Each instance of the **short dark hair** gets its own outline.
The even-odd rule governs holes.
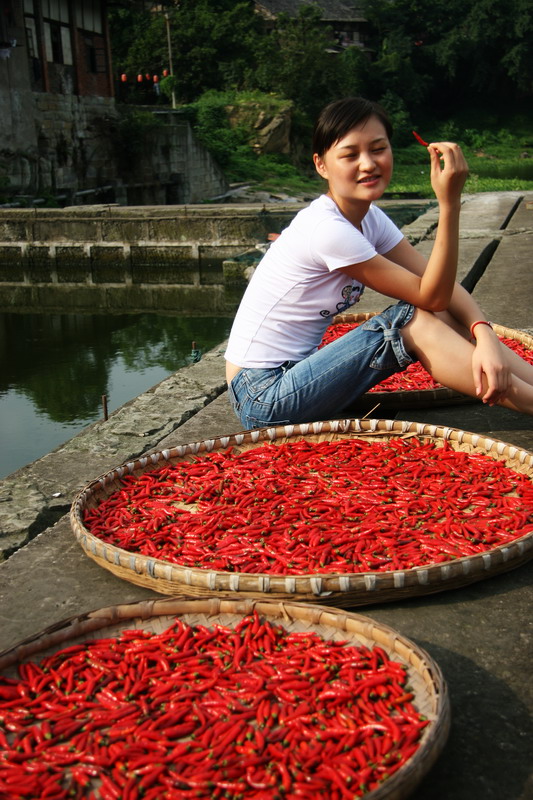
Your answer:
[[[323,156],[326,151],[355,127],[365,122],[372,116],[376,116],[384,126],[389,140],[392,138],[393,128],[387,113],[378,103],[359,97],[347,97],[330,103],[321,111],[315,124],[313,135],[313,153]]]

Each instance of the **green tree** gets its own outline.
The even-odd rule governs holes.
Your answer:
[[[170,68],[167,29],[170,34],[175,90],[178,101],[188,103],[209,89],[242,88],[254,69],[254,56],[260,29],[260,23],[251,0],[180,0],[176,4],[151,12],[139,12],[132,9],[114,9],[110,14],[110,26],[115,64],[118,70],[133,74],[148,72],[160,75],[163,69]],[[124,33],[124,26],[132,29]]]
[[[376,56],[372,65],[371,88],[380,95],[390,90],[405,100],[411,111],[429,110],[431,114],[444,115],[470,106],[507,104],[530,96],[533,86],[533,20],[530,0],[437,0],[430,4],[415,0],[367,0],[365,12],[373,28],[373,46]]]
[[[297,17],[292,18],[285,14],[279,14],[275,28],[261,39],[258,55],[258,64],[254,79],[258,87],[264,91],[277,93],[293,101],[300,111],[313,119],[325,103],[338,95],[341,82],[341,66],[337,56],[331,52],[331,35],[321,22],[321,12],[316,6],[306,5],[300,7]],[[345,73],[350,66],[347,59],[344,63]]]

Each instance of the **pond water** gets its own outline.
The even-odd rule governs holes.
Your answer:
[[[194,316],[182,311],[175,315],[141,314],[48,314],[13,312],[0,314],[0,479],[51,451],[83,430],[86,426],[103,417],[103,398],[105,394],[109,414],[190,362],[193,341],[203,353],[228,338],[233,316]],[[433,201],[391,202],[384,203],[386,213],[402,228],[433,205]]]
[[[109,413],[153,386],[191,361],[192,344],[203,353],[221,343],[229,335],[232,319],[228,317],[142,314],[32,314],[2,313],[0,320],[0,479],[51,451],[103,416],[103,396],[106,396]]]

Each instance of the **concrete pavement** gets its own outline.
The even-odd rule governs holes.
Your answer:
[[[223,377],[223,344],[202,358],[201,362],[177,373],[57,450],[0,482],[0,538],[7,558],[0,566],[0,651],[60,620],[95,608],[154,597],[152,592],[120,580],[87,558],[72,535],[67,513],[75,492],[101,474],[142,453],[235,432],[240,428],[228,406]],[[420,598],[353,609],[391,626],[426,649],[440,665],[449,687],[452,707],[452,730],[442,756],[411,798],[425,800],[533,800],[533,697],[530,666],[533,658],[531,608],[533,593],[531,563],[464,588]],[[533,272],[531,263],[533,238],[533,193],[512,193],[466,196],[461,221],[460,278],[475,285],[473,293],[493,322],[533,333]],[[533,419],[504,410],[473,403],[455,406],[387,410],[386,417],[439,424],[487,434],[533,452]],[[404,230],[419,249],[429,252],[436,217],[433,209]],[[389,301],[368,291],[358,310],[379,310]]]

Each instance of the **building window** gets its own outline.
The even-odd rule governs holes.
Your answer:
[[[35,20],[30,17],[25,17],[25,27],[27,44],[28,52],[30,58],[38,58],[37,34],[36,29]]]
[[[47,61],[58,64],[73,65],[71,34],[69,24],[70,20],[69,13],[68,0],[42,0],[42,6],[45,48]]]
[[[87,71],[91,73],[105,73],[107,70],[106,66],[107,64],[105,51],[103,47],[97,46],[91,36],[85,36],[85,45],[87,60]]]
[[[73,65],[71,42],[70,29],[55,22],[43,21],[45,46],[47,61],[58,64]]]
[[[102,25],[101,0],[76,0],[76,26],[84,30],[102,34]]]
[[[44,18],[68,24],[70,20],[69,15],[68,0],[42,0],[42,13]]]

